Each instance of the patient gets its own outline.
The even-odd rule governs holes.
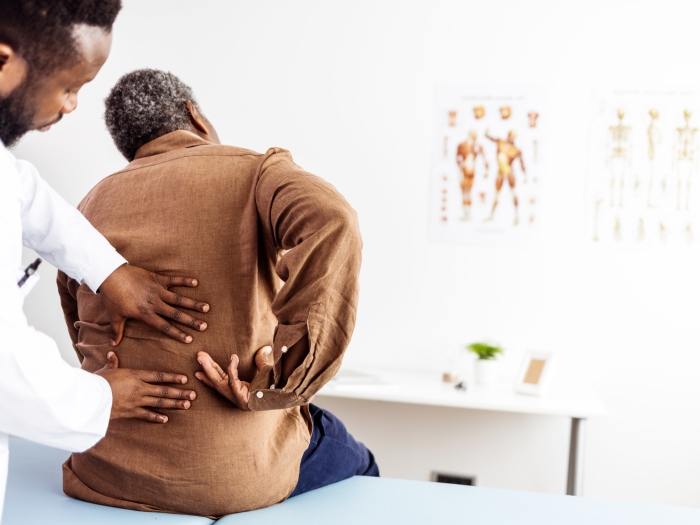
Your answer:
[[[269,506],[294,495],[356,475],[379,475],[372,453],[350,436],[339,419],[310,403],[312,396],[337,372],[355,324],[361,251],[361,241],[355,212],[330,184],[295,165],[287,151],[273,147],[264,154],[220,144],[216,131],[202,112],[189,87],[169,73],[146,69],[122,76],[106,100],[106,123],[116,145],[131,164],[95,185],[78,208],[130,262],[164,275],[198,275],[199,286],[187,293],[211,304],[207,331],[199,333],[191,345],[182,345],[138,322],[129,321],[117,353],[123,367],[183,372],[197,377],[197,398],[190,411],[167,410],[169,424],[153,425],[126,419],[111,421],[106,437],[86,453],[72,455],[64,466],[64,490],[67,495],[95,503],[138,510],[173,512],[215,517]],[[69,331],[84,370],[95,371],[105,366],[110,348],[109,319],[99,296],[60,273],[58,286]]]

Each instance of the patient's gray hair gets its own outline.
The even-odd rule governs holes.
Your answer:
[[[192,89],[171,73],[153,69],[140,69],[122,76],[105,100],[105,122],[116,146],[128,161],[132,161],[138,149],[145,144],[163,135],[178,130],[191,130],[190,116],[186,106],[188,99],[197,107]]]

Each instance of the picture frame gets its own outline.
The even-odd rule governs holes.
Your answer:
[[[524,357],[518,372],[515,385],[515,391],[519,393],[541,397],[545,395],[548,386],[550,381],[554,356],[553,352],[533,351],[527,351]]]

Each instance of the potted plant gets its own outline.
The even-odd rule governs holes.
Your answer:
[[[497,360],[498,355],[503,353],[504,349],[500,345],[481,342],[477,342],[466,346],[466,349],[476,354],[478,358],[475,364],[475,378],[477,383],[487,385],[496,383],[498,376],[498,367],[499,363]]]

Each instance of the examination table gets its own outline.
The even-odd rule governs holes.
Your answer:
[[[317,525],[376,524],[387,525],[412,524],[529,525],[700,525],[700,509],[591,499],[575,497],[413,481],[356,477],[294,498],[279,505],[256,511],[227,516],[217,522],[221,525]],[[70,499],[62,493],[62,464],[70,453],[13,438],[10,442],[10,467],[2,525],[105,525],[120,524],[189,525],[214,523],[209,519],[200,517],[131,511],[92,504]]]

